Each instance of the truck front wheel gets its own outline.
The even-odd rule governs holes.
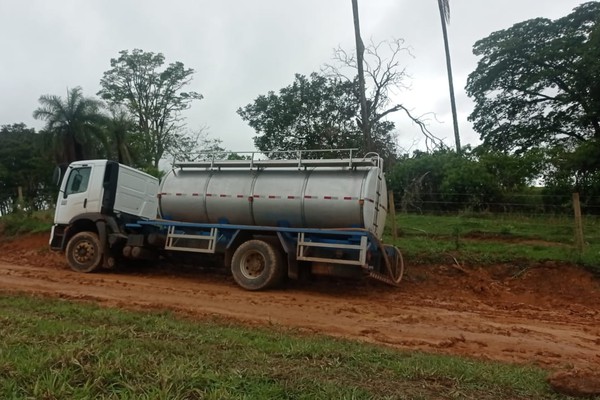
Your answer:
[[[102,256],[100,240],[96,234],[92,232],[81,232],[74,235],[67,244],[66,251],[66,257],[69,265],[74,271],[87,273],[95,271],[101,266]]]
[[[233,254],[231,269],[234,280],[243,288],[249,290],[261,290],[273,287],[280,283],[284,275],[285,270],[284,265],[283,258],[279,250],[271,244],[261,240],[250,240],[240,245]]]

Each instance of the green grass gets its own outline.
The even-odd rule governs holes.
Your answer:
[[[168,313],[141,313],[101,308],[93,305],[21,296],[0,295],[0,399],[85,399],[89,398],[128,399],[367,399],[375,398],[406,399],[446,398],[451,399],[524,399],[565,398],[552,393],[545,381],[546,372],[535,367],[510,365],[414,352],[403,352],[362,344],[294,332],[275,326],[270,329],[242,327],[221,321],[191,321],[176,318]]]
[[[54,210],[47,210],[49,211],[25,212],[19,211],[9,214],[0,217],[0,236],[10,237],[30,233],[45,232],[50,230],[53,222]]]
[[[399,236],[395,243],[412,263],[448,261],[455,257],[462,262],[483,263],[542,261],[547,260],[580,263],[600,272],[600,217],[584,217],[584,239],[586,243],[583,253],[579,252],[575,245],[573,218],[565,216],[530,217],[513,215],[508,216],[486,215],[465,215],[445,216],[397,214],[397,223]],[[388,220],[385,238],[387,242],[394,242],[391,238],[391,224]]]

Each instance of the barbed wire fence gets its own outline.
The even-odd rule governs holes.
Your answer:
[[[402,231],[412,227],[402,226],[403,216],[437,216],[443,218],[457,218],[468,226],[470,222],[476,234],[492,236],[509,235],[526,240],[541,240],[569,245],[582,254],[588,245],[600,243],[600,196],[581,196],[577,193],[551,194],[536,193],[532,194],[503,194],[491,200],[485,200],[491,196],[487,193],[421,192],[421,185],[417,185],[413,188],[406,188],[403,193],[388,192],[390,200],[390,211],[395,212],[398,218],[394,219],[391,229],[395,236],[401,235]],[[485,221],[489,223],[478,224],[473,221]],[[412,219],[408,223],[416,221]]]

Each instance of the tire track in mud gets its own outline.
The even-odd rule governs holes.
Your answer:
[[[73,272],[56,260],[50,262],[42,256],[31,255],[21,263],[16,256],[0,256],[0,291],[33,293],[39,295],[97,302],[106,306],[137,309],[170,309],[189,317],[200,318],[213,315],[237,320],[247,324],[276,325],[298,329],[306,334],[315,333],[353,339],[404,349],[450,354],[516,363],[534,363],[546,368],[575,368],[594,369],[600,365],[600,316],[593,296],[600,296],[595,292],[582,303],[574,302],[570,295],[562,299],[549,293],[538,293],[507,286],[486,294],[470,291],[464,277],[442,280],[433,277],[431,282],[408,281],[403,288],[395,289],[371,283],[332,283],[290,284],[286,289],[264,292],[247,292],[237,287],[230,278],[212,273],[180,271],[175,275],[162,269],[156,270],[87,274]],[[515,289],[521,290],[522,294],[516,296]]]

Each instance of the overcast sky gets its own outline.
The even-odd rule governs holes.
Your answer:
[[[241,120],[235,111],[260,95],[292,84],[295,73],[309,74],[331,60],[333,49],[339,45],[352,51],[354,44],[351,0],[341,0],[107,0],[0,0],[0,125],[22,122],[38,130],[45,124],[31,116],[41,94],[66,95],[67,88],[81,86],[85,96],[96,96],[103,72],[110,69],[110,59],[117,57],[120,50],[137,48],[164,54],[167,62],[180,61],[196,71],[189,89],[203,93],[204,99],[194,103],[185,115],[190,131],[207,125],[210,137],[222,139],[224,147],[233,151],[252,150],[254,131]],[[437,119],[429,118],[430,130],[452,146],[453,138],[444,54],[437,2],[433,0],[359,0],[362,37],[365,41],[403,38],[415,58],[405,55],[403,61],[410,76],[410,89],[397,93],[396,99],[417,114],[434,113]],[[575,0],[450,0],[451,14],[449,33],[462,142],[478,144],[478,137],[467,120],[473,106],[464,91],[467,75],[475,69],[477,58],[472,55],[472,44],[493,32],[533,17],[560,18],[585,1]],[[399,130],[399,145],[408,151],[423,147],[424,142],[417,128],[398,113],[392,117]]]

